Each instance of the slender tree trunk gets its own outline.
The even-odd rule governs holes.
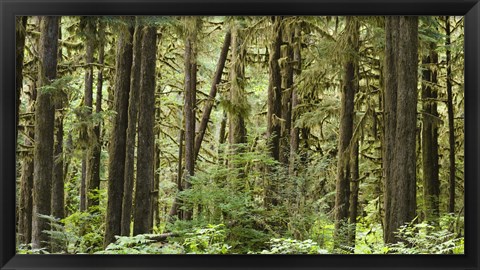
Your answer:
[[[222,75],[225,65],[231,40],[231,34],[229,30],[225,35],[224,42],[222,48],[217,64],[208,99],[204,107],[202,116],[200,124],[197,135],[195,141],[195,160],[197,159],[201,146],[207,127],[210,117],[211,112],[215,103],[215,98],[217,91],[217,87],[221,80]]]
[[[52,188],[52,193],[51,204],[52,210],[51,214],[57,218],[65,218],[64,186],[63,157],[63,144],[64,128],[63,121],[64,117],[63,112],[63,104],[58,104],[55,121],[56,132],[55,130],[54,159],[53,177]]]
[[[416,142],[416,115],[417,93],[418,37],[418,17],[386,17],[386,24],[386,77],[386,98],[392,90],[396,91],[396,117],[392,119],[392,127],[387,121],[385,133],[391,136],[391,163],[387,163],[390,177],[386,182],[386,189],[390,190],[385,195],[385,201],[390,203],[385,208],[386,213],[384,239],[385,243],[392,243],[398,240],[394,234],[396,230],[406,222],[410,222],[415,217],[416,199],[416,154],[415,150]],[[385,110],[390,113],[391,105],[386,99]],[[392,86],[391,76],[395,76],[396,85]],[[389,67],[396,65],[394,74]],[[389,53],[397,53],[393,60]],[[388,50],[394,47],[398,48],[392,52]]]
[[[110,142],[108,169],[108,198],[106,220],[106,229],[104,243],[105,248],[110,243],[115,242],[115,235],[120,235],[121,231],[121,221],[124,180],[126,131],[128,123],[128,102],[130,87],[130,80],[132,63],[133,37],[134,28],[130,26],[133,25],[133,20],[130,16],[124,19],[128,26],[119,26],[126,29],[119,29],[118,33],[116,55],[116,68],[114,92],[115,90],[114,107],[117,113],[114,119]]]
[[[196,75],[197,71],[196,56],[196,34],[198,26],[198,18],[192,17],[187,19],[189,23],[193,23],[193,29],[187,35],[185,42],[185,54],[184,58],[185,64],[185,104],[184,108],[185,112],[185,170],[186,172],[184,185],[185,189],[189,189],[191,185],[189,178],[194,175],[194,155],[195,127],[196,120],[195,116],[196,106]],[[188,220],[192,219],[193,211],[193,205],[186,204],[183,219]]]
[[[290,137],[290,153],[289,174],[292,176],[296,169],[296,161],[298,153],[300,140],[299,135],[299,129],[295,125],[296,121],[298,118],[297,106],[299,106],[301,102],[296,87],[292,87],[292,92],[291,105],[292,109],[291,120],[292,118]],[[301,74],[302,67],[301,54],[301,31],[299,26],[295,27],[293,56],[294,66],[293,70],[297,77]]]
[[[20,102],[21,92],[23,84],[23,69],[24,53],[25,45],[26,29],[28,17],[26,16],[17,16],[16,19],[16,74],[16,106],[16,139],[18,139],[18,130],[19,118]]]
[[[141,77],[142,33],[143,26],[141,24],[141,19],[137,16],[135,31],[133,39],[133,58],[132,71],[130,85],[130,94],[128,110],[128,122],[126,144],[125,173],[124,193],[122,207],[122,216],[121,235],[130,235],[130,227],[132,212],[134,177],[135,168],[134,167],[137,125],[137,121],[139,104],[138,102],[140,89]]]
[[[183,191],[183,186],[182,182],[183,176],[183,166],[182,162],[183,158],[183,152],[184,144],[183,146],[184,138],[184,130],[180,128],[178,138],[178,152],[177,175],[177,179],[176,177],[177,184],[177,191],[179,192]],[[172,223],[173,217],[176,216],[180,219],[184,218],[183,217],[183,213],[179,207],[182,203],[182,201],[178,198],[178,194],[177,194],[172,205],[171,209],[169,213],[169,219]]]
[[[34,161],[32,158],[24,158],[22,161],[22,169],[21,174],[20,187],[19,222],[19,226],[18,230],[19,236],[19,243],[24,244],[32,243],[32,209],[33,197],[32,199],[33,185]],[[25,146],[34,146],[34,128],[30,127],[34,125],[34,121],[33,116],[29,116],[25,121],[25,132],[27,135],[25,139]],[[27,112],[34,112],[34,109],[37,92],[34,82],[31,88],[32,90],[27,96],[29,97],[28,101]]]
[[[351,227],[349,233],[349,242],[350,246],[355,247],[356,229],[356,225],[358,213],[358,207],[359,185],[360,187],[359,178],[359,142],[357,141],[353,146],[352,160],[351,167],[351,185],[349,217],[349,223]]]
[[[32,208],[33,176],[34,164],[33,158],[29,157],[22,160],[20,184],[20,193],[18,213],[18,240],[20,244],[26,244],[31,243],[32,227]],[[17,96],[16,129],[17,134],[16,137],[18,141],[19,111],[23,85],[23,66],[25,43],[26,29],[28,18],[27,16],[23,17],[16,17],[16,92]],[[24,132],[26,133],[24,144],[30,147],[34,145],[34,129],[30,126],[34,126],[34,119],[32,115],[25,118],[25,125]],[[28,97],[27,113],[34,113],[34,106],[37,92],[35,82],[32,82],[32,86],[27,89],[31,89],[31,91],[23,91],[23,94]]]
[[[348,244],[348,238],[343,236],[347,232],[344,225],[347,225],[349,214],[350,184],[351,180],[351,163],[350,154],[353,136],[354,104],[355,93],[358,91],[358,79],[356,75],[358,68],[358,62],[354,54],[358,51],[359,45],[359,24],[356,18],[347,16],[346,21],[345,36],[346,34],[346,61],[344,65],[343,85],[341,95],[340,127],[339,132],[338,155],[335,206],[335,240],[337,246]]]
[[[422,156],[424,199],[424,209],[425,219],[430,222],[437,223],[439,216],[439,205],[440,187],[438,161],[438,126],[437,121],[438,116],[436,103],[437,93],[435,86],[437,83],[437,74],[436,69],[433,65],[437,66],[438,56],[435,50],[435,43],[429,43],[429,55],[424,57],[422,62],[425,66],[422,75],[423,79],[422,88],[422,103],[423,107],[422,122]]]
[[[101,153],[102,138],[101,137],[101,123],[97,123],[93,129],[93,133],[95,137],[95,141],[92,147],[92,152],[90,164],[91,164],[91,176],[88,182],[88,189],[91,194],[100,189],[100,175]],[[100,66],[97,75],[97,83],[95,107],[95,111],[98,115],[102,110],[102,101],[103,79],[103,68]],[[104,29],[105,25],[101,22],[99,22],[98,27],[98,62],[100,65],[104,64],[104,50],[105,36]],[[98,206],[99,204],[98,194],[92,198],[87,199],[87,207],[88,209],[93,206]],[[96,211],[99,209],[92,209],[92,211]]]
[[[455,213],[455,170],[456,172],[455,163],[455,138],[454,115],[452,84],[451,57],[451,49],[450,51],[451,40],[450,17],[446,15],[445,20],[446,42],[446,63],[447,69],[446,74],[447,102],[448,117],[449,133],[449,198],[448,211],[451,213]]]
[[[154,178],[154,156],[155,138],[154,134],[155,114],[155,79],[156,57],[156,44],[157,36],[155,27],[145,27],[143,30],[142,45],[141,70],[141,86],[139,96],[140,107],[138,121],[138,144],[137,167],[137,173],[135,191],[134,222],[133,231],[133,235],[142,234],[151,232],[151,220],[152,193]]]
[[[51,193],[53,166],[54,124],[55,108],[52,99],[52,93],[39,88],[36,102],[35,119],[35,137],[34,160],[33,197],[32,238],[32,248],[49,248],[49,236],[44,231],[50,229],[49,222],[38,215],[50,215],[51,211]],[[39,86],[42,87],[49,85],[56,77],[58,46],[59,17],[48,16],[41,17],[40,26],[40,30],[41,34],[40,38],[39,55]]]
[[[89,122],[92,111],[93,101],[93,62],[95,34],[94,24],[92,18],[88,17],[82,17],[81,21],[85,24],[84,31],[86,36],[85,47],[85,61],[86,63],[84,85],[85,83],[84,100],[84,110],[82,113],[83,121]],[[82,144],[82,150],[84,151],[82,161],[82,171],[80,195],[80,211],[85,211],[87,206],[87,201],[88,193],[87,188],[91,175],[90,160],[91,156],[91,138],[89,138],[89,128],[88,124],[83,124],[83,127],[80,133],[80,140]]]
[[[293,45],[294,31],[283,30],[283,36],[285,46],[281,47],[281,58],[285,60],[280,64],[282,78],[281,82],[283,94],[282,92],[281,103],[281,128],[279,146],[279,160],[284,166],[288,166],[289,162],[289,155],[290,147],[289,143],[292,120],[292,94],[293,90],[294,62],[294,54]]]

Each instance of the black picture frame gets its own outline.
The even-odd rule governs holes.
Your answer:
[[[71,1],[59,0],[0,0],[0,16],[1,20],[0,41],[0,151],[0,269],[202,269],[397,269],[479,269],[479,249],[478,218],[480,214],[478,195],[480,191],[478,183],[480,141],[478,132],[480,100],[478,95],[480,78],[480,0],[302,0],[167,0],[75,0]],[[15,19],[16,15],[458,15],[465,16],[465,195],[465,255],[157,255],[15,255],[15,248],[15,104]]]

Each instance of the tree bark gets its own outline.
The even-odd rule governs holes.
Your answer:
[[[385,201],[390,203],[385,208],[386,213],[384,239],[385,243],[391,243],[399,241],[394,233],[406,222],[412,221],[415,216],[416,200],[416,154],[415,150],[416,142],[416,120],[417,86],[418,42],[418,17],[386,17],[386,76],[386,98],[391,91],[396,91],[396,107],[395,118],[391,119],[392,123],[387,122],[385,126],[385,134],[391,137],[391,146],[387,147],[391,150],[391,162],[387,164],[390,178],[386,179],[386,188]],[[385,111],[391,112],[391,104],[386,100]],[[395,77],[396,85],[392,86],[391,76]],[[398,54],[392,59],[389,54],[394,52]],[[395,73],[389,68],[395,64]],[[388,50],[394,47],[398,48],[392,52]]]
[[[439,216],[439,203],[440,189],[438,155],[438,127],[437,120],[438,116],[436,103],[437,93],[435,86],[437,83],[437,73],[436,69],[433,65],[437,66],[438,56],[435,50],[435,44],[430,42],[428,55],[423,58],[424,69],[422,73],[423,80],[422,87],[422,103],[423,109],[422,120],[422,154],[424,209],[425,218],[428,222],[437,223]]]
[[[100,189],[100,175],[101,153],[102,138],[101,137],[101,123],[97,123],[93,129],[93,133],[95,138],[94,143],[92,146],[92,152],[90,164],[91,164],[91,175],[88,182],[88,191],[91,193],[96,193],[97,196],[94,196],[94,198],[88,198],[87,203],[87,209],[99,205],[98,193],[95,191]],[[103,68],[100,66],[97,75],[97,83],[95,107],[95,111],[98,115],[102,110],[102,101],[103,79]],[[103,66],[104,62],[104,58],[105,34],[104,29],[105,25],[101,22],[99,22],[98,27],[98,63]],[[98,209],[93,208],[92,211],[96,212]]]
[[[139,104],[142,104],[139,111],[138,124],[138,140],[137,171],[135,193],[134,220],[133,233],[134,235],[147,233],[151,232],[151,219],[152,193],[154,178],[154,156],[155,138],[154,134],[155,106],[155,79],[156,57],[156,27],[145,27],[143,30],[142,44],[141,69],[141,86],[139,96]]]
[[[184,185],[185,189],[190,189],[191,185],[189,178],[194,175],[194,167],[195,159],[194,155],[195,129],[196,117],[195,119],[196,103],[196,75],[197,71],[196,56],[196,35],[198,22],[198,18],[192,17],[186,19],[193,24],[193,29],[187,34],[185,42],[185,53],[184,57],[185,65],[185,104],[184,108],[185,112],[185,172],[186,170]],[[193,206],[188,203],[184,205],[185,209],[183,217],[184,220],[188,220],[192,219],[193,211]]]
[[[278,63],[280,56],[281,42],[282,44],[281,17],[272,17],[273,22],[272,29],[272,42],[270,47],[269,66],[268,104],[267,117],[268,125],[267,130],[267,134],[269,142],[269,146],[271,155],[275,160],[279,161],[279,144],[281,128],[279,119],[281,118],[281,99],[282,95],[281,82],[281,76],[280,67]]]
[[[54,118],[55,108],[52,99],[52,93],[39,88],[36,102],[35,119],[35,137],[34,160],[33,197],[32,238],[32,248],[45,248],[49,251],[49,236],[44,231],[50,229],[49,222],[38,215],[50,215],[51,211],[51,190],[52,184],[53,162],[54,126]],[[59,17],[47,16],[41,18],[40,27],[41,37],[40,35],[39,58],[39,86],[42,87],[49,85],[52,81],[56,79],[56,75],[58,48],[58,39]]]
[[[33,200],[32,196],[33,188],[34,159],[30,157],[27,157],[22,160],[22,167],[20,183],[19,214],[18,212],[19,220],[19,225],[18,229],[19,237],[19,243],[24,244],[32,243],[32,214]],[[25,139],[25,146],[34,146],[34,141],[29,139],[34,137],[34,128],[30,127],[34,125],[34,121],[33,116],[31,116],[25,120],[26,127],[25,131],[27,135]],[[34,112],[34,109],[37,92],[34,82],[31,88],[32,90],[27,96],[29,97],[28,101],[27,112]]]
[[[336,183],[335,210],[335,241],[337,246],[348,244],[348,238],[342,236],[347,233],[346,226],[348,222],[349,212],[349,208],[351,173],[351,164],[350,153],[352,145],[354,112],[354,104],[355,94],[358,90],[358,80],[356,73],[358,66],[355,53],[358,52],[359,44],[359,24],[356,18],[346,16],[346,22],[345,35],[346,35],[344,72],[343,79],[343,85],[340,99],[341,106],[338,151],[337,176]]]
[[[299,133],[299,129],[295,125],[296,121],[298,117],[297,106],[301,105],[301,101],[295,86],[292,90],[291,106],[292,108],[291,119],[290,144],[290,151],[289,174],[293,175],[296,169],[296,163],[298,153],[300,140]],[[301,31],[299,26],[295,27],[293,56],[294,66],[293,70],[297,77],[301,74],[302,67],[301,54]]]
[[[94,19],[89,17],[83,17],[82,20],[84,21],[85,27],[84,31],[86,36],[85,47],[86,48],[85,57],[86,66],[84,84],[85,82],[84,103],[85,110],[84,113],[84,121],[89,122],[91,121],[92,108],[93,104],[93,68],[95,44],[95,30]],[[87,186],[91,179],[92,175],[92,164],[90,164],[92,157],[92,138],[90,138],[89,124],[84,124],[80,137],[83,144],[84,154],[82,161],[82,167],[86,168],[82,172],[82,180],[80,194],[80,211],[85,211],[87,206],[88,194]]]
[[[130,81],[132,61],[132,39],[134,28],[130,25],[134,25],[132,17],[122,18],[128,26],[119,26],[125,29],[119,29],[117,40],[115,84],[114,89],[115,94],[114,99],[114,108],[117,113],[114,118],[110,141],[108,169],[108,198],[106,220],[106,229],[104,243],[105,248],[110,243],[115,242],[115,235],[121,234],[121,221],[124,180],[126,131],[128,122],[128,100],[130,88]]]
[[[452,84],[451,57],[451,49],[450,51],[451,40],[450,17],[446,15],[445,19],[446,43],[445,41],[446,49],[446,64],[447,68],[446,73],[447,103],[448,118],[449,134],[449,198],[448,209],[449,213],[455,213],[455,174],[456,170],[455,165],[455,137],[454,114]]]
[[[282,87],[281,108],[281,128],[279,146],[279,160],[286,168],[289,163],[289,155],[290,147],[289,140],[292,121],[292,95],[293,91],[294,61],[294,52],[293,48],[294,30],[292,31],[283,30],[283,43],[285,44],[281,49],[281,58],[284,59],[280,65],[282,78],[281,83]]]
[[[282,21],[281,17],[275,16],[277,17],[272,17],[272,43],[270,44],[269,67],[269,79],[267,105],[267,131],[268,147],[273,160],[280,161],[280,143],[281,129],[280,118],[281,120],[282,91],[281,86],[282,80],[280,68],[278,61],[280,57],[282,38],[282,28],[281,30]],[[265,203],[268,208],[271,205],[275,205],[278,203],[276,198],[277,188],[277,183],[275,183],[274,179],[270,179],[270,181],[266,187],[266,194]]]
[[[199,128],[198,129],[198,133],[195,140],[195,160],[197,159],[210,117],[211,112],[215,103],[215,98],[217,91],[217,87],[219,83],[220,85],[222,75],[225,65],[231,40],[231,34],[229,30],[225,35],[224,41],[220,55],[216,66],[216,70],[212,82],[208,99],[205,104]]]
[[[16,139],[18,139],[18,132],[19,116],[20,104],[21,92],[23,85],[23,69],[24,53],[25,45],[26,29],[28,17],[26,16],[17,16],[16,19],[16,74],[15,72],[16,79],[16,87],[15,85],[16,91]]]
[[[137,17],[135,31],[133,39],[133,60],[130,87],[130,93],[128,109],[128,122],[126,142],[125,173],[124,192],[122,206],[122,216],[121,235],[130,236],[130,226],[132,213],[133,193],[135,165],[135,152],[138,114],[139,102],[138,102],[141,85],[141,70],[142,48],[142,32],[143,27],[140,22],[141,18]]]

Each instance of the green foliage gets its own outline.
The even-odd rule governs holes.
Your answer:
[[[193,233],[187,233],[188,237],[184,241],[184,245],[188,254],[227,254],[231,247],[225,243],[227,232],[224,224],[218,224],[216,225],[208,224],[206,228],[199,228],[195,229]]]
[[[157,236],[154,234],[140,234],[135,236],[116,236],[116,241],[108,245],[105,250],[98,251],[94,254],[180,254],[185,253],[183,249],[180,245],[175,243],[171,244],[161,244],[157,243],[150,238]]]
[[[454,233],[448,231],[428,224],[425,222],[417,224],[408,224],[401,227],[396,236],[401,240],[399,242],[388,246],[388,252],[395,254],[451,254],[454,252],[463,253],[463,245],[464,241],[463,237],[456,237]]]
[[[317,243],[310,239],[302,241],[297,240],[288,238],[280,238],[278,239],[272,239],[267,243],[270,245],[270,249],[261,251],[260,254],[328,254],[328,251],[319,247]]]

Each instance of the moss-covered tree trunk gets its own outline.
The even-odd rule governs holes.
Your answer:
[[[108,175],[108,198],[106,218],[106,228],[104,242],[104,247],[110,243],[115,241],[115,235],[120,235],[121,231],[122,199],[123,201],[124,180],[126,131],[128,123],[128,103],[130,88],[130,80],[132,63],[133,39],[134,30],[133,23],[133,18],[129,17],[122,18],[127,25],[119,26],[117,38],[116,57],[116,66],[114,92],[114,109],[118,113],[114,116],[109,148]]]
[[[344,33],[345,40],[343,45],[345,49],[344,57],[343,84],[341,90],[340,102],[341,106],[340,117],[340,123],[338,147],[337,177],[336,182],[335,211],[335,244],[338,246],[348,244],[348,238],[344,236],[349,232],[346,230],[349,216],[349,208],[351,173],[351,157],[350,152],[352,148],[354,109],[355,94],[358,90],[358,80],[356,72],[358,69],[358,63],[357,56],[359,44],[359,24],[356,18],[349,16],[346,19],[346,25]]]
[[[155,82],[156,54],[156,43],[157,37],[156,28],[148,26],[143,29],[141,65],[141,85],[139,95],[139,104],[142,104],[139,109],[138,126],[138,141],[137,170],[135,190],[134,220],[133,233],[134,235],[147,233],[151,232],[152,193],[154,180],[154,159],[155,137],[154,133],[155,115]]]
[[[25,43],[26,31],[28,16],[16,16],[16,38],[15,42],[16,56],[16,71],[15,76],[16,76],[15,80],[16,98],[16,139],[18,136],[19,113],[20,107],[20,102],[21,92],[23,85],[23,67],[24,57]]]
[[[34,160],[33,187],[32,240],[32,248],[45,248],[49,251],[49,236],[45,231],[50,229],[49,222],[38,215],[50,215],[51,211],[51,194],[53,166],[54,126],[55,109],[52,98],[55,92],[49,91],[44,87],[50,85],[56,78],[57,71],[58,41],[59,17],[49,16],[41,17],[40,26],[39,63],[39,72],[38,85],[41,87],[37,94],[35,113],[35,137]]]
[[[281,124],[282,94],[282,82],[281,71],[279,61],[281,55],[282,33],[282,18],[278,16],[270,18],[272,19],[271,32],[271,42],[269,48],[269,78],[267,104],[267,134],[268,146],[270,154],[274,160],[279,161],[280,149]],[[270,177],[269,182],[266,187],[265,197],[265,203],[267,207],[270,205],[276,205],[278,202],[276,198],[277,196],[277,184],[274,177]],[[272,168],[270,168],[271,173],[273,173]]]

